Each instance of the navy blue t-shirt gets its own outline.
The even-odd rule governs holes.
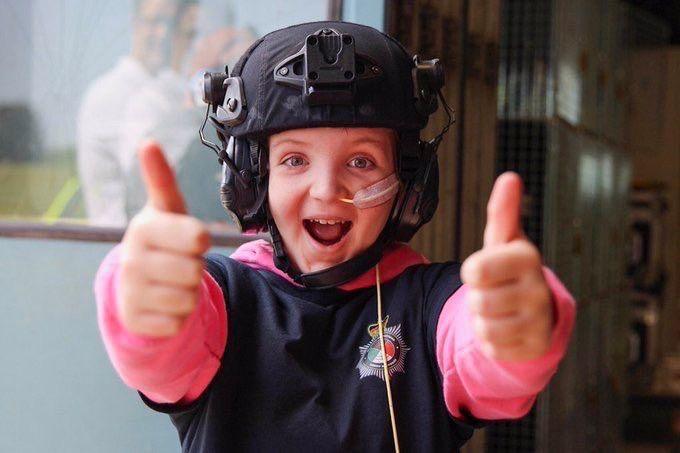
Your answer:
[[[155,403],[140,393],[145,403],[152,409],[169,414],[178,431],[183,452],[259,452],[284,451],[299,452],[394,451],[377,326],[376,287],[347,291],[336,289],[320,290],[297,287],[267,270],[257,270],[223,255],[209,254],[206,258],[207,269],[219,284],[226,298],[228,314],[228,339],[220,367],[209,386],[197,400],[187,406]],[[443,305],[461,284],[458,265],[453,263],[413,265],[382,286],[383,317],[388,319],[385,328],[386,349],[400,445],[403,452],[454,452],[470,438],[477,421],[461,422],[451,417],[444,403],[441,377],[435,354],[436,326]]]

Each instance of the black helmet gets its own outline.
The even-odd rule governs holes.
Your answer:
[[[215,150],[223,167],[221,202],[243,232],[270,231],[277,266],[298,282],[308,287],[325,288],[340,285],[363,273],[379,261],[385,246],[394,241],[408,241],[420,227],[431,219],[438,204],[438,170],[436,149],[452,120],[436,138],[426,142],[420,140],[420,131],[427,123],[429,115],[436,111],[444,82],[444,72],[438,60],[420,61],[417,56],[411,57],[399,42],[381,32],[368,26],[336,21],[300,24],[274,31],[257,40],[236,63],[231,73],[206,73],[204,79],[204,101],[209,104],[206,118],[216,130],[222,146],[208,142],[200,131],[202,142]],[[332,127],[384,127],[397,131],[397,173],[402,185],[394,200],[389,220],[374,244],[356,257],[325,270],[304,274],[293,268],[285,253],[282,240],[267,207],[268,158],[267,145],[269,135],[286,130],[321,126]]]

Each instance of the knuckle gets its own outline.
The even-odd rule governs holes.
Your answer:
[[[130,330],[133,325],[135,324],[134,320],[134,316],[132,316],[130,304],[128,303],[129,299],[121,297],[117,309],[118,316],[123,326]]]
[[[140,328],[145,334],[160,337],[168,337],[176,335],[179,331],[180,325],[180,320],[175,316],[164,314],[158,314],[152,318],[151,317],[146,320]]]
[[[549,349],[546,345],[541,342],[532,341],[534,342],[527,342],[524,349],[524,358],[531,360],[541,357],[547,353]]]
[[[468,305],[473,313],[477,314],[481,314],[482,310],[482,306],[481,291],[473,288],[468,290],[467,297]]]
[[[121,275],[125,276],[127,279],[131,276],[136,275],[139,270],[142,266],[139,265],[139,259],[135,256],[131,254],[123,254],[119,263]]]
[[[479,291],[477,298],[477,307],[478,311],[481,316],[488,316],[493,314],[493,306],[490,302],[490,297],[488,292],[483,291]]]
[[[538,303],[536,305],[542,306],[546,304],[550,299],[550,292],[546,286],[541,284],[537,284],[533,289],[532,294],[533,300]]]
[[[465,281],[469,284],[473,284],[477,283],[478,279],[478,272],[480,257],[480,252],[475,252],[466,259],[463,264],[461,270],[461,274]]]
[[[203,263],[202,259],[196,259],[191,261],[190,268],[191,282],[193,285],[197,285],[201,282],[203,275]]]
[[[196,227],[193,236],[194,247],[195,247],[197,251],[202,252],[206,251],[210,245],[210,236],[209,232],[205,226],[202,223]]]
[[[191,294],[184,292],[178,298],[176,302],[176,312],[179,314],[187,315],[193,312],[197,304],[197,297]]]
[[[162,323],[162,325],[158,326],[156,330],[156,335],[164,337],[171,337],[175,335],[178,330],[174,322],[169,320]]]
[[[124,317],[128,317],[137,307],[136,301],[140,298],[138,297],[139,291],[139,286],[135,282],[131,282],[129,278],[121,274],[121,279],[118,291],[117,300],[117,308],[119,316]]]
[[[479,346],[484,355],[493,359],[501,359],[501,353],[496,346],[489,342],[482,341]]]
[[[473,283],[482,283],[488,279],[489,271],[489,263],[487,259],[481,255],[477,255],[475,259],[471,261],[468,271],[469,277]]]
[[[535,315],[541,312],[546,308],[550,298],[549,292],[541,284],[532,284],[525,292],[523,299],[527,302],[524,306],[524,309],[529,313]]]
[[[145,208],[130,220],[126,229],[123,241],[131,245],[140,245],[145,243],[151,231],[155,228],[158,218],[157,214],[146,208]]]
[[[138,316],[131,312],[128,312],[127,315],[121,318],[121,322],[126,329],[131,332],[135,334],[146,334],[148,331],[148,329],[144,322],[140,320]]]
[[[139,234],[139,230],[141,227],[142,220],[141,218],[143,214],[139,213],[132,218],[128,223],[125,234],[125,239],[131,238]]]
[[[509,324],[506,331],[505,335],[509,338],[518,338],[522,337],[522,335],[526,333],[528,327],[525,322],[520,321],[518,322],[514,322]]]
[[[476,272],[477,277],[480,282],[486,282],[492,277],[494,268],[494,262],[486,256],[481,256],[479,260],[477,265]]]
[[[185,220],[184,227],[187,244],[191,251],[195,253],[203,253],[209,246],[210,238],[208,229],[201,221],[193,217],[185,216]]]
[[[474,328],[477,335],[480,339],[487,341],[491,341],[491,330],[488,322],[481,318],[477,317],[474,322]]]
[[[177,317],[171,317],[165,324],[165,332],[163,332],[169,336],[174,336],[178,334],[181,329],[183,322],[183,320]]]
[[[153,210],[145,208],[136,215],[131,219],[128,225],[128,229],[130,232],[138,234],[142,231],[148,228],[153,222],[155,216]]]
[[[171,289],[165,289],[158,294],[158,306],[163,308],[166,313],[177,315],[187,315],[192,313],[197,303],[197,296],[194,296],[193,291],[188,290],[181,288],[173,288]]]
[[[537,247],[533,244],[527,241],[526,241],[525,252],[525,256],[528,264],[532,267],[539,267],[541,264],[541,256],[540,252]]]

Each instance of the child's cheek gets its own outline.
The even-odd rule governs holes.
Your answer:
[[[302,226],[299,220],[299,207],[300,203],[296,201],[295,192],[290,190],[292,186],[290,182],[286,183],[283,179],[277,175],[273,174],[270,177],[268,198],[269,208],[276,224],[285,241],[290,239],[291,232],[297,228]]]
[[[365,249],[372,245],[378,237],[387,222],[391,207],[391,201],[382,205],[367,209],[359,210],[358,215],[359,219],[357,223],[359,227],[355,233],[355,237],[361,241],[361,250]]]

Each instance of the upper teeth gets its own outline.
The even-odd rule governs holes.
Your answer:
[[[312,221],[317,222],[323,224],[328,224],[333,225],[341,223],[343,223],[343,221],[337,220],[316,219],[312,219]]]

